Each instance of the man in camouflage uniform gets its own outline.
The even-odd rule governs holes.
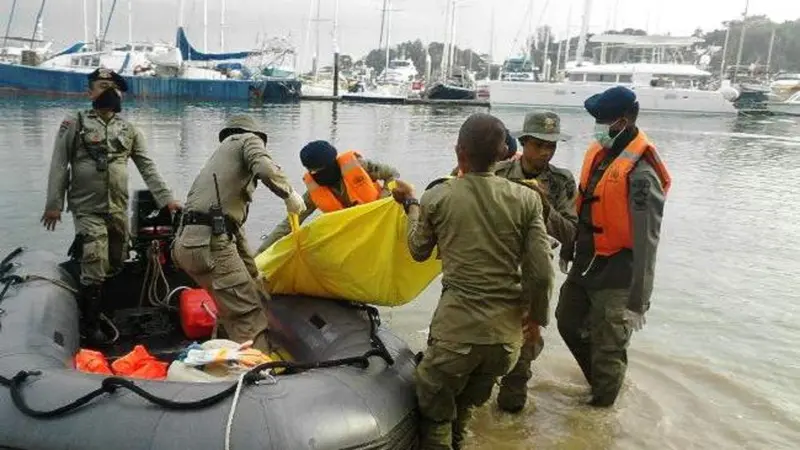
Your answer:
[[[622,386],[627,366],[627,348],[633,331],[641,329],[650,304],[665,197],[670,185],[670,177],[656,150],[643,131],[636,126],[639,108],[634,92],[621,85],[586,99],[584,107],[596,119],[595,138],[587,151],[580,179],[580,190],[577,204],[579,220],[575,246],[561,255],[573,264],[561,289],[556,314],[559,332],[591,386],[592,396],[589,404],[596,407],[608,407],[614,404]]]
[[[159,207],[167,206],[173,212],[180,208],[156,169],[156,165],[147,154],[144,137],[135,126],[120,116],[122,93],[128,90],[124,78],[110,70],[100,68],[89,74],[89,95],[93,102],[93,109],[69,115],[62,121],[54,146],[49,175],[45,211],[41,220],[47,229],[52,231],[60,220],[66,193],[69,209],[73,215],[81,272],[80,276],[81,290],[79,301],[83,322],[82,329],[90,339],[98,343],[107,341],[107,336],[97,327],[102,307],[102,285],[105,279],[121,269],[128,253],[129,228],[128,223],[128,159],[133,160]]]
[[[548,233],[566,248],[572,248],[577,220],[575,209],[575,202],[577,190],[575,179],[569,170],[556,167],[550,164],[559,141],[567,139],[567,135],[561,133],[560,120],[558,115],[549,111],[529,112],[525,118],[522,131],[511,133],[523,147],[522,158],[499,161],[493,169],[497,175],[513,181],[529,183],[533,182],[535,189],[541,193],[545,204],[545,221]],[[514,413],[523,409],[527,400],[527,383],[532,376],[531,364],[542,351],[544,344],[541,334],[536,332],[533,341],[526,341],[523,346],[519,360],[513,370],[502,379],[498,397],[498,404],[501,409]]]
[[[259,180],[285,202],[288,213],[303,213],[304,205],[301,196],[294,191],[282,170],[271,158],[266,148],[267,136],[248,115],[231,117],[219,134],[220,146],[211,156],[196,178],[188,194],[181,226],[173,246],[173,260],[213,297],[219,308],[219,322],[231,340],[241,343],[253,339],[255,348],[269,353],[267,335],[266,294],[262,292],[257,281],[258,272],[242,229],[247,217],[252,195]],[[222,229],[215,231],[213,223],[214,212],[211,207],[222,206],[218,216],[224,224]]]
[[[501,121],[487,114],[473,114],[461,127],[456,151],[462,176],[432,184],[417,203],[410,185],[400,182],[393,195],[408,213],[408,242],[411,255],[418,261],[428,260],[437,245],[443,263],[442,294],[431,322],[428,346],[415,374],[417,396],[421,415],[421,450],[461,449],[472,410],[488,401],[497,378],[507,373],[516,362],[523,339],[523,329],[530,331],[539,326],[546,326],[549,318],[549,298],[553,280],[550,251],[540,196],[527,187],[494,175],[489,169],[505,152],[504,127]]]
[[[320,184],[330,188],[339,201],[347,208],[356,205],[349,197],[337,163],[337,151],[328,141],[314,141],[304,146],[300,153],[301,161],[305,168],[310,171],[315,171],[314,177]],[[373,181],[383,181],[385,186],[390,181],[397,179],[399,175],[398,171],[392,167],[365,159],[359,158],[359,162]],[[288,218],[282,221],[262,242],[257,252],[260,254],[274,243],[291,232],[291,227]],[[305,203],[305,211],[299,215],[299,224],[305,220],[318,209],[307,190],[302,197]],[[381,197],[389,196],[389,191],[385,189],[381,192]]]

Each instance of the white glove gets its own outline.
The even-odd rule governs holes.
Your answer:
[[[567,275],[569,274],[569,268],[570,262],[561,258],[560,257],[558,263],[560,271],[564,274]]]
[[[624,313],[625,320],[628,325],[631,326],[634,331],[640,331],[646,323],[645,315],[626,309]]]
[[[287,212],[291,214],[300,214],[306,210],[305,203],[301,195],[294,191],[284,200],[286,205]]]

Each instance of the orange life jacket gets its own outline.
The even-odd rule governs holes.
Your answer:
[[[514,155],[509,158],[505,159],[508,160],[515,161],[519,160],[522,156],[522,152],[521,151],[517,151]],[[463,176],[463,172],[459,167],[458,170],[457,176],[459,177]]]
[[[337,162],[341,171],[347,194],[351,202],[355,205],[365,204],[379,199],[382,188],[380,184],[372,180],[370,176],[358,161],[360,154],[352,150],[337,156]],[[321,212],[331,212],[346,208],[329,187],[319,185],[310,173],[306,172],[303,178],[312,201]]]
[[[645,133],[640,130],[637,136],[611,163],[595,187],[591,200],[591,214],[594,230],[594,245],[596,254],[602,256],[610,256],[625,248],[632,249],[633,243],[629,205],[629,189],[628,176],[639,160],[643,157],[655,170],[666,195],[671,185],[671,178],[666,166],[661,160],[654,145],[650,142]],[[586,152],[580,176],[580,188],[577,200],[577,213],[580,214],[590,177],[607,152],[599,143],[594,142]]]

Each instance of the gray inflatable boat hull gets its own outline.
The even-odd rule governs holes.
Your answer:
[[[417,420],[413,383],[414,355],[404,342],[382,326],[377,333],[395,360],[390,367],[381,357],[371,357],[368,369],[350,366],[314,370],[276,377],[278,382],[243,388],[231,430],[231,450],[267,449],[276,450],[313,449],[411,449],[416,447]],[[12,403],[8,388],[0,386],[0,447],[31,450],[156,449],[172,450],[224,448],[225,432],[232,397],[205,409],[190,411],[166,411],[125,390],[105,395],[66,415],[51,419],[33,419],[21,413]],[[37,280],[11,287],[0,306],[5,312],[0,318],[0,375],[9,379],[23,369],[43,372],[24,383],[23,396],[32,409],[47,410],[62,406],[99,387],[103,376],[78,372],[70,367],[79,345],[77,304],[72,293],[50,282]],[[370,323],[363,312],[332,301],[297,297],[275,297],[270,308],[271,331],[280,333],[290,352],[299,361],[320,361],[361,355],[371,348],[369,340]],[[189,401],[211,396],[229,387],[230,383],[193,383],[135,380],[136,384],[158,396],[178,401]],[[59,268],[57,256],[44,252],[25,252],[17,258],[16,275],[36,274],[62,280],[74,286],[74,281]]]

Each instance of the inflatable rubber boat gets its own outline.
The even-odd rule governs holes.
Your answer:
[[[289,361],[275,361],[246,372],[235,381],[198,382],[145,380],[80,372],[73,368],[73,357],[81,346],[74,268],[53,253],[16,249],[0,265],[0,444],[0,448],[64,450],[71,449],[157,449],[174,450],[197,449],[380,449],[403,450],[416,448],[417,420],[413,381],[415,356],[405,343],[381,324],[376,310],[368,306],[297,296],[276,296],[269,302],[270,340],[292,357]],[[118,340],[103,351],[110,359],[130,351],[135,343],[145,343],[152,354],[163,360],[174,360],[181,348],[192,341],[183,334],[178,312],[153,302],[142,303],[142,287],[150,276],[141,259],[133,258],[122,273],[107,282],[104,304],[111,305],[104,312],[116,326]],[[180,279],[180,274],[165,270],[167,280]]]

